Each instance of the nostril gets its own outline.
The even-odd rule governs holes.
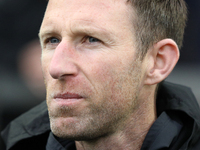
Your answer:
[[[78,66],[73,61],[67,60],[62,60],[58,63],[57,61],[57,63],[53,62],[51,63],[49,68],[49,72],[52,77],[52,78],[56,79],[60,79],[64,77],[71,76],[76,76],[78,72]]]
[[[59,71],[57,67],[51,65],[49,69],[49,72],[52,78],[57,79],[58,79],[60,75]]]

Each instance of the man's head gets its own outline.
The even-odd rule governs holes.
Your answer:
[[[139,128],[147,129],[155,118],[155,113],[154,96],[157,83],[161,82],[170,73],[177,61],[179,56],[178,48],[175,42],[170,39],[162,39],[156,38],[152,41],[146,43],[156,43],[151,46],[149,45],[145,56],[142,56],[140,51],[145,38],[145,29],[139,30],[135,22],[142,23],[139,16],[141,12],[133,7],[126,0],[103,0],[99,1],[93,0],[50,0],[46,12],[40,31],[40,37],[42,48],[42,65],[47,92],[47,102],[52,130],[54,134],[60,137],[69,138],[76,140],[89,140],[121,133],[138,131]],[[140,31],[142,36],[138,36]]]

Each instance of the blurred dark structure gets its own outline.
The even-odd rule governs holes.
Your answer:
[[[40,26],[45,10],[47,2],[46,0],[0,0],[0,131],[12,120],[21,114],[42,101],[42,100],[34,95],[28,88],[21,76],[20,77],[18,62],[18,56],[22,48],[28,43],[33,40],[37,38]],[[197,85],[194,89],[195,89],[197,94],[200,93],[200,78],[200,25],[200,0],[185,0],[188,4],[189,12],[189,19],[187,25],[183,46],[181,50],[181,57],[175,70],[169,78],[169,80],[174,81],[177,83],[181,82],[183,84],[188,82],[189,83]],[[4,150],[5,148],[0,139],[0,150]],[[196,98],[200,100],[200,95]],[[184,76],[186,72],[186,76]]]
[[[200,0],[186,0],[187,4],[188,4],[188,8],[189,12],[188,13],[189,17],[187,25],[185,32],[185,36],[184,40],[183,47],[181,50],[181,52],[180,63],[184,62],[193,63],[200,63]]]
[[[16,71],[16,57],[20,48],[26,43],[37,37],[38,35],[39,30],[40,26],[47,3],[45,0],[1,0],[0,3],[0,38],[1,42],[0,49],[1,49],[0,54],[0,64],[7,69],[14,71]]]
[[[23,48],[26,44],[33,40],[38,38],[38,34],[39,30],[47,4],[47,0],[0,0],[0,131],[2,131],[9,122],[27,110],[45,100],[45,95],[42,99],[33,94],[24,81],[23,77],[21,76],[18,64],[19,53]],[[4,150],[5,148],[0,138],[0,150]]]

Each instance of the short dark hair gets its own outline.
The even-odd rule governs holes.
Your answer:
[[[141,54],[143,58],[147,52],[148,49],[155,43],[161,40],[166,38],[170,38],[174,40],[177,44],[179,48],[179,50],[182,46],[184,31],[186,25],[187,17],[187,9],[186,4],[184,0],[128,0],[132,5],[136,16],[133,17],[135,18],[133,21],[134,29],[136,40],[137,47],[139,51],[139,54]]]

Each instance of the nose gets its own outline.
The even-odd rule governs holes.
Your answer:
[[[50,64],[49,68],[49,72],[52,77],[52,78],[56,79],[60,79],[65,77],[68,76],[76,76],[78,72],[78,68],[76,64],[76,55],[75,50],[71,47],[73,46],[67,45],[67,44],[63,42],[63,43],[61,42],[54,51]]]

